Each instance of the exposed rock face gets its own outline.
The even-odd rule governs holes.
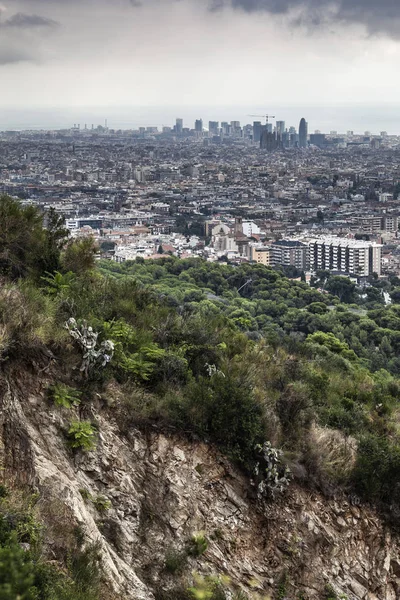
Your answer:
[[[112,417],[112,409],[92,411],[100,432],[96,451],[73,455],[66,445],[63,433],[74,412],[51,407],[45,398],[46,382],[33,379],[17,386],[4,379],[0,383],[0,459],[6,476],[40,490],[43,516],[48,519],[48,542],[50,550],[60,545],[68,524],[80,524],[90,539],[101,541],[105,568],[116,597],[152,600],[155,590],[173,586],[177,576],[165,574],[165,555],[173,548],[179,551],[195,532],[204,531],[210,542],[203,557],[189,560],[189,569],[203,573],[224,574],[245,589],[274,596],[283,574],[287,573],[286,598],[294,600],[302,596],[311,600],[321,599],[327,583],[350,600],[395,600],[400,597],[400,564],[399,543],[371,510],[341,500],[331,501],[293,485],[284,497],[262,509],[256,505],[247,480],[210,447],[154,432],[131,431],[128,437],[122,436]],[[84,498],[81,490],[87,490],[92,497],[105,496],[113,506],[102,514],[90,500]]]

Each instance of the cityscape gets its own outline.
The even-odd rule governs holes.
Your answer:
[[[400,600],[400,77],[400,0],[0,0],[0,600]]]
[[[256,120],[244,125],[237,121],[210,121],[205,125],[200,117],[191,127],[178,117],[172,126],[141,127],[137,130],[115,130],[107,125],[77,124],[66,130],[8,131],[0,132],[0,192],[20,198],[24,205],[36,205],[45,213],[52,208],[66,220],[66,225],[73,237],[92,236],[101,249],[101,255],[120,263],[140,257],[147,259],[167,254],[183,257],[197,256],[210,261],[251,262],[292,268],[293,277],[303,276],[308,282],[318,269],[363,280],[373,275],[400,274],[400,246],[398,242],[400,175],[400,137],[383,131],[378,134],[309,131],[307,119],[302,117],[297,127],[267,115],[248,115]]]

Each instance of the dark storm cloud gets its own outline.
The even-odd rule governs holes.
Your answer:
[[[240,9],[248,13],[265,12],[275,15],[287,15],[293,24],[317,26],[324,23],[334,22],[365,25],[370,32],[384,32],[391,35],[400,36],[400,0],[279,0],[225,0],[225,6],[231,5],[234,9]]]
[[[333,23],[347,25],[358,24],[366,27],[371,34],[379,32],[400,38],[400,0],[8,0],[10,5],[15,2],[21,2],[26,6],[31,6],[35,12],[40,12],[39,7],[46,7],[47,9],[65,7],[73,5],[77,8],[87,6],[106,5],[114,7],[115,15],[123,16],[123,11],[157,4],[161,7],[170,4],[188,3],[197,4],[202,3],[212,13],[220,12],[225,8],[230,8],[248,13],[264,13],[283,18],[292,26],[307,26],[311,28],[316,28]]]
[[[38,15],[34,14],[27,14],[20,12],[13,15],[2,23],[1,22],[1,27],[5,28],[34,29],[43,27],[48,28],[54,28],[59,26],[59,23],[52,19]]]

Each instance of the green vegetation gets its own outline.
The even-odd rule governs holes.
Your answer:
[[[61,224],[53,217],[52,231],[43,230],[39,215],[4,197],[0,202],[4,222],[14,223],[21,219],[27,235],[20,237],[16,229],[0,238],[0,267],[5,281],[0,290],[0,359],[5,369],[15,364],[47,365],[50,351],[63,366],[62,381],[71,373],[71,388],[55,380],[52,391],[55,404],[76,406],[84,396],[86,408],[94,398],[106,400],[123,434],[135,426],[148,425],[177,430],[214,444],[246,472],[263,499],[284,492],[290,481],[286,467],[305,474],[303,480],[329,494],[340,488],[392,511],[393,521],[400,508],[400,412],[398,402],[400,392],[400,304],[385,305],[382,292],[390,293],[394,302],[400,298],[400,280],[393,278],[385,282],[372,278],[368,288],[360,289],[347,279],[318,272],[312,286],[286,278],[283,273],[254,263],[237,266],[207,263],[199,259],[179,260],[166,256],[156,261],[139,260],[121,265],[105,261],[95,264],[96,248],[92,241],[67,243]],[[75,319],[78,331],[90,327],[97,349],[110,340],[115,348],[111,359],[94,361],[91,369],[80,373],[82,348],[64,327],[69,319]],[[71,423],[67,437],[72,448],[94,451],[97,431],[91,422],[79,419]],[[45,242],[54,260],[42,267],[31,259]]]
[[[37,517],[36,504],[37,497],[27,498],[10,489],[7,493],[0,502],[0,599],[8,600],[98,600],[100,589],[100,561],[98,548],[93,545],[87,545],[79,531],[75,531],[74,543],[63,565],[55,566],[53,561],[47,562],[42,543],[43,529]]]
[[[107,512],[112,506],[112,502],[105,497],[100,495],[91,500],[93,503],[98,512],[103,513]]]
[[[58,383],[50,388],[50,393],[56,406],[67,408],[77,407],[81,402],[81,392],[62,383]]]
[[[182,572],[187,565],[188,555],[186,550],[182,551],[178,551],[173,549],[167,551],[165,559],[165,568],[168,573],[173,574],[178,574]]]
[[[193,535],[190,541],[188,552],[191,556],[200,557],[207,550],[208,546],[208,541],[203,532],[198,533]]]
[[[80,449],[84,451],[93,451],[96,447],[96,432],[91,422],[87,421],[76,421],[72,422],[68,431],[68,443],[71,448],[76,449]]]

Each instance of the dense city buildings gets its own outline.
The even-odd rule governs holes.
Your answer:
[[[244,125],[237,121],[209,121],[206,130],[200,117],[190,129],[179,116],[173,125],[142,127],[136,130],[114,130],[106,126],[75,126],[62,131],[9,131],[0,133],[0,192],[20,198],[23,203],[37,205],[44,213],[51,208],[64,217],[72,236],[94,236],[103,255],[119,262],[168,254],[184,257],[195,256],[211,261],[222,260],[236,263],[251,261],[268,266],[287,268],[297,275],[326,270],[356,278],[381,277],[400,272],[400,244],[398,239],[400,178],[400,138],[385,132],[375,135],[357,134],[353,131],[308,134],[307,121],[301,118],[299,129],[280,120],[274,124],[260,120]]]

